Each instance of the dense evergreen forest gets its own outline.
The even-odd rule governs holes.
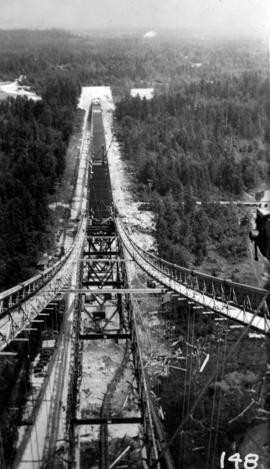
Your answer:
[[[10,98],[0,102],[0,218],[0,284],[3,289],[11,286],[33,274],[38,255],[47,248],[51,241],[47,194],[54,191],[55,182],[61,177],[65,164],[65,152],[72,129],[73,115],[77,103],[78,85],[73,79],[56,75],[47,82],[42,101],[35,102],[26,98]]]
[[[142,32],[127,34],[89,32],[77,35],[59,30],[41,31],[27,31],[23,30],[5,31],[0,31],[0,80],[15,78],[20,74],[26,74],[29,80],[38,91],[43,84],[47,74],[55,69],[64,71],[75,76],[83,83],[94,85],[110,85],[121,94],[131,86],[138,85],[154,85],[158,88],[166,87],[168,83],[177,83],[184,80],[196,80],[200,78],[215,79],[231,69],[235,75],[245,70],[259,70],[266,74],[267,45],[260,41],[248,40],[219,40],[215,41],[203,39],[197,37],[179,36],[167,32],[161,33],[152,41],[143,38]],[[193,65],[200,63],[201,67]]]
[[[213,80],[201,79],[169,89],[165,94],[158,94],[151,100],[127,97],[118,103],[116,114],[119,126],[118,138],[124,142],[124,156],[135,164],[138,181],[142,188],[149,186],[151,190],[151,204],[157,216],[157,239],[161,255],[171,261],[185,265],[200,265],[208,253],[208,248],[214,245],[217,253],[233,262],[237,262],[246,255],[246,244],[242,241],[249,220],[242,220],[240,230],[236,211],[228,207],[211,203],[220,200],[241,199],[244,192],[253,188],[260,182],[269,176],[269,155],[266,150],[269,139],[267,120],[267,107],[268,81],[257,72],[244,72],[238,76],[224,75],[221,79]],[[196,201],[201,201],[202,205],[197,206]]]
[[[31,86],[42,98],[38,103],[17,97],[0,101],[0,214],[1,218],[0,239],[0,288],[6,288],[26,278],[33,273],[38,254],[47,247],[51,237],[51,225],[48,210],[48,195],[54,191],[55,182],[61,178],[65,162],[65,153],[72,130],[74,114],[81,85],[111,85],[116,102],[122,99],[117,108],[119,135],[125,143],[125,156],[136,165],[138,178],[141,188],[151,189],[151,202],[157,216],[157,237],[161,255],[179,263],[187,264],[189,259],[196,265],[202,262],[213,243],[221,253],[236,261],[246,254],[235,211],[204,203],[200,208],[194,204],[196,199],[204,201],[218,197],[238,197],[265,178],[269,167],[265,149],[270,139],[266,129],[267,47],[261,41],[237,40],[219,40],[215,43],[192,36],[185,37],[161,32],[154,40],[144,39],[141,32],[131,35],[94,33],[74,34],[58,30],[46,31],[0,31],[0,80],[13,80],[25,74],[25,83]],[[132,86],[155,86],[155,98],[149,102],[125,97]]]

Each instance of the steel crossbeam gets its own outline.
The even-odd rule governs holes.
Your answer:
[[[109,329],[108,332],[99,333],[81,334],[80,333],[79,339],[82,340],[101,340],[120,339],[129,339],[131,338],[131,334],[129,333],[111,333]]]
[[[139,295],[147,294],[145,295],[152,294],[164,294],[169,290],[165,288],[113,288],[104,287],[100,288],[93,288],[85,289],[77,288],[79,289],[73,288],[67,288],[61,291],[64,292],[84,294],[98,294],[102,295],[107,294],[119,294],[123,295],[128,294],[141,294]]]
[[[80,262],[84,264],[93,264],[102,262],[103,263],[113,263],[117,264],[122,263],[126,264],[128,261],[123,258],[85,258],[80,260]]]

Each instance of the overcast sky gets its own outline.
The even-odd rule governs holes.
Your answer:
[[[199,31],[216,31],[233,35],[244,34],[248,35],[261,34],[265,35],[270,26],[270,0],[0,0],[1,11],[0,20],[0,28],[34,28],[61,27],[71,29],[83,29],[100,28],[113,29],[118,28],[147,29],[179,29],[186,28]]]

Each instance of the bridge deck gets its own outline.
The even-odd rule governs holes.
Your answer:
[[[269,333],[270,329],[270,319],[265,317],[260,316],[254,312],[245,311],[242,306],[237,307],[227,302],[222,301],[201,291],[197,291],[182,283],[172,278],[168,273],[164,273],[153,265],[140,254],[139,250],[135,249],[133,244],[124,229],[121,223],[117,221],[118,232],[125,247],[132,259],[146,272],[169,289],[193,301],[199,305],[203,306],[238,322],[250,326],[261,333]]]

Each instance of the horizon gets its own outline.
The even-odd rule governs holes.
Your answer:
[[[185,29],[194,33],[210,36],[245,37],[264,37],[269,34],[270,22],[270,6],[268,0],[200,0],[167,0],[166,4],[163,0],[45,0],[12,0],[2,5],[0,23],[0,29],[7,30],[28,29],[32,30],[55,29],[62,29],[70,31],[139,31],[165,31],[179,33]]]
[[[119,28],[102,28],[97,26],[89,28],[69,28],[54,26],[34,27],[23,27],[9,28],[0,26],[0,32],[6,33],[33,32],[54,32],[65,33],[73,35],[78,35],[89,36],[98,34],[101,36],[113,37],[120,36],[126,37],[127,36],[144,39],[150,42],[154,40],[164,39],[166,35],[167,38],[201,40],[213,40],[213,39],[230,41],[241,40],[247,40],[269,42],[270,36],[264,32],[258,33],[243,32],[227,34],[223,31],[194,29],[190,28],[169,29],[163,28],[150,29],[144,28],[127,28],[123,27]],[[154,33],[153,35],[148,33]]]

